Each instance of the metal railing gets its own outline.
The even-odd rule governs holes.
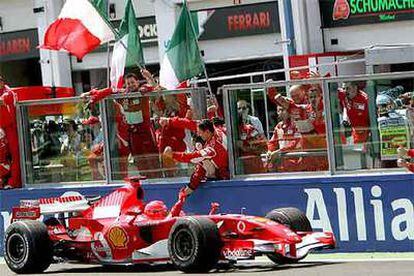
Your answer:
[[[227,132],[229,161],[231,178],[241,177],[235,172],[235,166],[236,162],[234,154],[234,135],[235,119],[232,114],[232,108],[236,107],[237,97],[234,95],[240,90],[255,90],[264,97],[266,108],[269,103],[266,98],[266,89],[272,87],[285,89],[292,85],[309,84],[318,84],[322,87],[325,111],[325,121],[327,145],[327,150],[316,153],[319,154],[327,154],[329,163],[329,171],[316,173],[322,175],[328,174],[333,175],[339,173],[336,167],[334,136],[332,127],[331,106],[329,101],[330,93],[329,89],[331,84],[340,82],[355,81],[396,80],[401,79],[414,78],[414,71],[408,72],[386,73],[369,75],[365,74],[361,75],[340,76],[336,77],[286,81],[275,81],[262,83],[246,84],[238,84],[226,85],[222,87],[223,93],[223,102]],[[79,97],[23,101],[17,103],[17,113],[19,137],[19,143],[23,157],[21,159],[22,178],[25,186],[33,183],[26,183],[28,173],[26,165],[24,161],[29,153],[28,143],[29,135],[27,129],[28,119],[25,113],[25,108],[31,106],[70,103],[78,103],[83,100]],[[111,150],[108,142],[110,138],[108,132],[109,126],[107,104],[107,100],[116,100],[121,98],[142,97],[141,95],[131,94],[120,94],[118,95],[112,95],[100,103],[100,112],[105,144],[104,151],[104,155],[105,173],[106,179],[102,181],[93,181],[93,183],[116,183],[121,182],[113,179],[113,170],[111,160]],[[191,94],[194,101],[198,96],[197,105],[201,108],[206,108],[206,97],[207,93],[205,88],[197,88],[193,89],[189,89],[170,91],[163,91],[156,95]],[[284,176],[289,177],[296,175],[303,177],[304,173],[266,173],[265,176],[270,177],[277,176],[279,178]],[[289,152],[284,156],[295,157],[306,156],[314,153],[302,152]],[[150,182],[168,182],[172,183],[178,179],[182,180],[182,177],[167,179],[155,179]],[[365,173],[368,171],[362,170],[353,171],[354,174]],[[41,183],[44,184],[56,185],[56,183]],[[266,110],[266,116],[268,116],[268,110]],[[316,175],[313,172],[309,175]],[[268,125],[268,117],[266,117],[267,123]],[[267,129],[269,132],[269,125]]]
[[[323,94],[325,121],[327,145],[327,153],[329,164],[329,174],[332,175],[339,173],[336,167],[336,162],[334,148],[335,147],[332,123],[331,110],[331,105],[329,101],[330,94],[329,85],[334,83],[384,80],[394,80],[412,78],[414,79],[414,71],[409,71],[405,72],[384,73],[376,74],[363,74],[342,76],[330,77],[325,77],[306,79],[287,81],[272,81],[260,83],[246,84],[235,84],[225,85],[222,87],[224,102],[224,106],[227,130],[230,172],[231,177],[235,177],[237,175],[235,166],[236,162],[235,157],[235,151],[233,143],[234,139],[234,119],[231,111],[231,107],[236,105],[237,97],[235,94],[239,91],[253,90],[260,91],[265,91],[269,88],[282,88],[286,89],[292,85],[317,84],[322,87]],[[283,173],[278,173],[277,177],[283,177]],[[354,173],[358,173],[358,171],[354,171]]]

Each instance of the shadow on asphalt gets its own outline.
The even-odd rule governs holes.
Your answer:
[[[108,266],[110,265],[100,266],[101,265],[93,266],[79,264],[79,267],[73,267],[73,263],[71,268],[65,269],[54,270],[53,266],[43,274],[48,274],[81,273],[115,273],[119,272],[126,273],[130,272],[132,273],[149,272],[147,273],[159,272],[176,271],[175,267],[171,264],[162,264],[152,265],[148,264],[132,265],[126,266],[120,265]]]
[[[171,264],[159,264],[155,265],[143,264],[138,265],[128,266],[89,266],[79,265],[79,267],[73,267],[66,269],[60,269],[56,270],[52,267],[43,274],[64,274],[71,273],[75,274],[86,273],[138,273],[148,273],[165,272],[176,271],[175,267]],[[290,270],[332,265],[339,264],[342,262],[318,262],[308,262],[286,265],[276,265],[269,263],[258,264],[254,263],[232,265],[230,264],[219,264],[217,268],[213,270],[208,274],[233,273],[255,273],[277,271]]]
[[[211,271],[210,274],[221,273],[225,272],[228,273],[255,273],[266,272],[277,271],[290,270],[308,268],[320,266],[324,266],[338,264],[342,262],[304,262],[302,263],[293,264],[285,265],[277,265],[269,263],[261,264],[255,264],[237,265],[233,266],[223,265],[224,267],[219,266],[218,269]]]

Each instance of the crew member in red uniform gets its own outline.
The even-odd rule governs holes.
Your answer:
[[[7,180],[10,174],[10,168],[8,144],[4,130],[0,127],[0,183],[1,187],[6,186],[7,184]]]
[[[179,152],[173,152],[169,146],[165,149],[164,154],[167,158],[171,158],[179,162],[192,163],[196,164],[193,174],[191,176],[189,185],[185,189],[186,195],[190,194],[197,189],[201,182],[207,178],[222,179],[229,179],[228,160],[228,156],[226,148],[223,144],[221,136],[216,133],[213,123],[209,120],[203,120],[198,126],[198,135],[203,139],[204,143],[201,149],[197,149],[191,153]]]
[[[296,126],[302,137],[301,141],[304,151],[315,151],[326,150],[327,147],[326,142],[326,134],[322,93],[319,85],[310,85],[307,92],[308,94],[309,104],[305,105],[297,105],[291,100],[282,96],[279,93],[275,98],[279,105],[287,109],[292,121],[294,121]],[[304,171],[313,171],[326,170],[328,166],[327,156],[307,156],[302,159]]]
[[[157,140],[158,142],[159,151],[163,152],[166,147],[169,146],[175,151],[186,151],[186,145],[184,141],[185,135],[184,129],[176,127],[172,124],[168,124],[166,118],[182,118],[186,115],[188,108],[186,97],[184,94],[179,94],[177,98],[176,95],[166,95],[162,101],[164,104],[160,112],[161,117],[159,121],[161,127],[159,137]],[[181,100],[181,96],[185,96],[185,100]]]
[[[352,130],[352,134],[353,140],[355,144],[360,143],[364,143],[368,140],[370,131],[369,130],[370,123],[369,118],[368,101],[368,97],[366,93],[359,89],[356,83],[351,82],[347,82],[343,84],[343,88],[339,90],[338,95],[340,104],[343,111],[344,122],[343,123],[345,127],[351,126]]]
[[[128,98],[117,100],[117,106],[119,110],[115,116],[117,121],[120,159],[120,171],[126,171],[128,154],[131,153],[134,158],[135,163],[140,171],[149,178],[155,178],[160,176],[160,172],[150,172],[145,170],[155,170],[160,169],[159,154],[156,142],[154,129],[151,122],[151,118],[150,101],[149,97],[143,97],[139,98]],[[131,73],[125,76],[126,89],[120,93],[138,93],[145,95],[154,91],[154,86],[149,85],[144,85],[140,86],[138,77],[135,74]],[[93,90],[82,95],[83,97],[90,96],[92,104],[106,97],[114,92],[110,87],[102,90]],[[148,79],[151,74],[144,69],[140,71],[144,77]]]
[[[8,142],[8,152],[11,157],[11,168],[10,166],[11,173],[10,177],[6,186],[6,188],[17,188],[21,187],[20,160],[20,155],[18,141],[17,126],[15,108],[15,104],[17,101],[17,96],[6,84],[4,78],[0,75],[0,127],[4,130],[6,138]]]
[[[281,121],[275,126],[272,138],[269,141],[267,145],[268,151],[268,167],[271,171],[275,170],[281,172],[290,172],[299,171],[303,170],[301,162],[303,160],[300,158],[296,158],[282,157],[281,154],[286,153],[293,152],[301,150],[301,135],[298,131],[294,122],[290,118],[290,116],[286,109],[281,106],[277,106],[277,113],[278,117]]]
[[[176,127],[173,125],[168,123],[168,118],[175,118],[173,117],[181,118],[185,117],[189,107],[187,103],[187,96],[184,94],[179,94],[177,95],[164,95],[158,98],[155,103],[155,113],[159,116],[158,125],[156,131],[156,139],[159,151],[159,152],[163,152],[166,147],[171,147],[175,151],[186,151],[187,147],[185,140],[186,140],[186,134],[185,129]],[[166,177],[173,177],[177,172],[177,167],[175,162],[168,162],[172,160],[162,159],[162,165],[164,173]]]
[[[309,87],[309,85],[294,85],[289,89],[289,93],[291,98],[295,104],[301,105],[308,104],[309,102],[306,91]]]

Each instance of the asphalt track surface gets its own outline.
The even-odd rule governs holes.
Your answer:
[[[371,275],[379,276],[380,275],[414,275],[414,260],[411,256],[401,258],[388,255],[386,258],[367,256],[348,258],[350,257],[338,255],[333,258],[321,257],[311,257],[297,264],[278,266],[261,257],[258,261],[241,262],[234,266],[222,265],[216,270],[211,271],[209,275],[252,275],[256,276],[261,275],[304,275],[308,276],[315,275],[356,275],[360,276]],[[132,267],[104,267],[93,265],[67,264],[53,264],[43,275],[79,275],[83,274],[92,275],[135,275],[139,273],[139,275],[186,275],[181,272],[176,271],[172,265],[143,265]],[[4,261],[0,261],[0,275],[14,275],[7,267]]]

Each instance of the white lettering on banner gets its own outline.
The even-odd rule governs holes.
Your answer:
[[[332,232],[332,229],[326,207],[322,192],[320,189],[306,189],[304,190],[308,195],[308,199],[306,212],[306,216],[310,219],[312,227],[315,228],[323,229],[323,231]],[[314,219],[315,215],[315,209],[317,210],[319,215],[319,219]]]
[[[374,208],[374,217],[375,225],[376,239],[379,241],[384,241],[385,239],[385,230],[384,221],[383,208],[383,204],[381,200],[371,200],[370,202],[371,204]],[[380,198],[382,194],[381,188],[378,186],[373,186],[371,189],[371,195],[376,198]]]
[[[399,209],[404,209],[405,212],[396,216],[392,219],[391,228],[394,239],[400,241],[405,239],[414,240],[414,212],[413,203],[408,199],[400,199],[394,200],[391,204],[392,208],[394,212]],[[405,229],[402,229],[402,224],[405,224]]]
[[[366,228],[365,211],[363,197],[363,192],[362,188],[358,188],[355,187],[351,188],[352,193],[353,191],[354,197],[354,202],[356,217],[356,224],[358,240],[361,241],[366,241],[367,239]]]
[[[348,220],[346,213],[347,208],[345,190],[344,188],[334,188],[333,190],[336,195],[337,204],[338,212],[338,222],[339,228],[340,240],[345,241],[349,241]]]
[[[381,199],[382,195],[382,190],[380,186],[375,185],[370,188],[370,195],[373,198],[368,201],[372,207],[365,210],[363,189],[360,187],[351,187],[350,190],[353,196],[353,201],[355,213],[355,222],[348,221],[346,188],[333,188],[336,197],[339,239],[342,241],[349,241],[349,225],[355,223],[356,232],[358,241],[367,241],[367,234],[366,213],[369,218],[373,218],[373,224],[375,228],[375,240],[380,241],[386,241],[386,235],[384,210],[392,210],[386,207]],[[391,201],[391,205],[394,216],[391,222],[391,233],[394,239],[398,241],[407,240],[414,240],[414,206],[412,201],[407,198],[402,198]],[[328,215],[324,196],[321,189],[318,188],[304,189],[308,197],[307,202],[306,214],[310,221],[313,228],[325,231],[331,231],[331,221]]]
[[[157,37],[157,29],[156,24],[148,24],[141,26],[140,24],[138,27],[140,35],[140,38],[143,39],[153,38]]]

